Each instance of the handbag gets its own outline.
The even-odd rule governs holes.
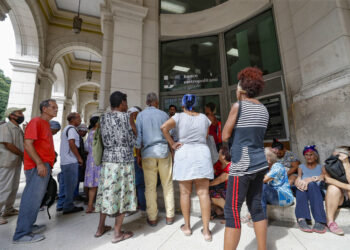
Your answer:
[[[344,167],[342,163],[338,158],[338,155],[336,156],[331,155],[331,156],[326,159],[325,164],[325,168],[328,174],[333,178],[343,183],[345,183],[349,184],[347,179]]]

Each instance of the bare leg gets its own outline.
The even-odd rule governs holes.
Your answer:
[[[211,199],[213,204],[221,208],[222,209],[224,209],[225,204],[225,200],[222,198],[213,198]]]
[[[101,213],[100,212],[100,216],[99,223],[97,231],[95,235],[95,237],[99,237],[103,235],[103,234],[106,230],[107,225],[106,227],[105,223],[106,217],[108,215]]]
[[[336,211],[338,208],[338,206],[342,204],[344,200],[344,197],[341,190],[337,187],[333,185],[329,185],[327,189],[326,195],[325,198],[326,208],[327,220],[328,224],[329,222],[333,222],[335,219],[335,215]]]
[[[224,250],[235,250],[237,247],[239,243],[241,234],[241,229],[235,228],[226,227],[225,229],[224,242]]]
[[[121,231],[122,224],[125,216],[124,212],[123,214],[121,214],[115,218],[115,228],[114,226],[115,238],[116,238],[120,237],[122,234],[122,229]]]
[[[97,187],[91,187],[93,188],[89,188],[89,190],[88,195],[89,193],[88,200],[88,209],[89,211],[93,211],[93,204],[97,191]]]
[[[255,222],[254,223],[254,229],[256,236],[258,248],[258,250],[266,250],[266,246],[267,230],[267,221],[266,219],[261,221]]]
[[[190,217],[190,213],[191,199],[190,201],[192,190],[192,180],[188,181],[181,181],[179,182],[180,192],[180,202],[181,208],[185,223],[183,228],[182,229],[184,233],[188,233],[189,235],[191,232]]]
[[[211,239],[211,233],[209,229],[210,214],[211,208],[211,203],[209,193],[209,180],[207,179],[196,179],[195,182],[197,195],[198,195],[200,202],[201,211],[203,224],[203,232],[205,239],[209,240],[210,237]]]

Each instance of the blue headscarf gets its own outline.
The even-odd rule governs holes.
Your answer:
[[[188,110],[192,111],[193,108],[196,104],[196,96],[192,94],[187,94],[183,96],[182,101],[182,106],[183,106]]]

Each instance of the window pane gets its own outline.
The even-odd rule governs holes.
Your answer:
[[[226,0],[174,0],[160,0],[161,12],[163,14],[177,14],[190,13],[204,10],[210,8],[214,7],[216,5],[228,1]]]
[[[190,39],[161,43],[161,54],[160,77],[160,91],[188,90],[221,87],[221,81],[220,66],[218,42],[218,36],[213,36],[210,37]]]
[[[256,66],[263,70],[264,75],[272,73],[281,70],[280,60],[279,55],[274,23],[273,16],[271,11],[267,11],[253,19],[225,33],[225,44],[227,61],[229,84],[232,85],[237,83],[237,75],[239,71],[248,66]]]

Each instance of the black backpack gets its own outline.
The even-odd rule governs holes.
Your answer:
[[[347,180],[345,171],[344,167],[342,163],[338,158],[338,155],[336,156],[331,155],[325,162],[325,168],[327,172],[330,176],[331,177],[343,183],[347,183],[348,185],[348,180]],[[350,156],[349,159],[350,161]]]
[[[57,184],[55,180],[53,178],[51,174],[49,180],[47,187],[47,189],[42,201],[41,206],[47,206],[47,211],[49,218],[50,219],[51,219],[50,212],[49,214],[49,209],[54,203],[56,199],[57,195]]]

